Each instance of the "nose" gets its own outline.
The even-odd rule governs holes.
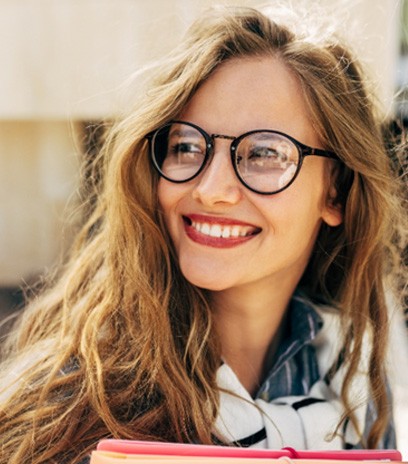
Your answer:
[[[242,186],[234,171],[231,161],[230,154],[230,142],[227,140],[219,140],[214,143],[214,153],[208,164],[201,175],[197,178],[193,193],[193,198],[197,201],[206,206],[213,206],[219,204],[226,204],[233,205],[238,203],[242,197]]]

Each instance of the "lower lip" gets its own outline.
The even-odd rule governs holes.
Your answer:
[[[217,237],[208,236],[198,232],[195,228],[188,224],[184,223],[185,230],[188,237],[193,241],[199,244],[211,247],[218,248],[232,248],[240,245],[247,242],[255,237],[257,235],[251,235],[247,236],[227,238]]]

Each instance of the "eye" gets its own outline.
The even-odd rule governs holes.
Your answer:
[[[248,161],[259,166],[263,166],[266,165],[270,166],[274,164],[280,165],[288,161],[288,155],[283,151],[278,150],[276,147],[260,146],[254,146],[250,151],[248,155]]]
[[[179,142],[169,145],[167,156],[173,157],[171,156],[177,157],[179,162],[193,162],[202,159],[205,155],[205,153],[201,147],[201,145],[191,142]]]

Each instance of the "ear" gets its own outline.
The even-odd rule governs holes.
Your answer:
[[[322,213],[322,220],[328,225],[332,227],[335,227],[339,225],[343,222],[343,214],[341,205],[337,203],[337,204],[330,203],[325,206]]]
[[[335,187],[331,186],[327,195],[326,203],[323,209],[322,214],[322,219],[328,226],[335,227],[339,225],[343,222],[343,209],[341,203],[337,199],[337,193]]]

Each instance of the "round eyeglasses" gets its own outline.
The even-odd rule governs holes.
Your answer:
[[[181,121],[171,121],[146,136],[150,143],[150,154],[153,165],[161,176],[169,181],[176,183],[188,182],[200,174],[211,159],[214,153],[214,139],[219,138],[231,140],[230,151],[232,165],[239,180],[250,190],[262,194],[274,194],[282,191],[291,185],[300,171],[304,157],[312,155],[334,159],[338,159],[337,155],[333,152],[307,146],[288,135],[277,131],[264,129],[251,131],[236,137],[218,134],[209,134],[193,123]]]

